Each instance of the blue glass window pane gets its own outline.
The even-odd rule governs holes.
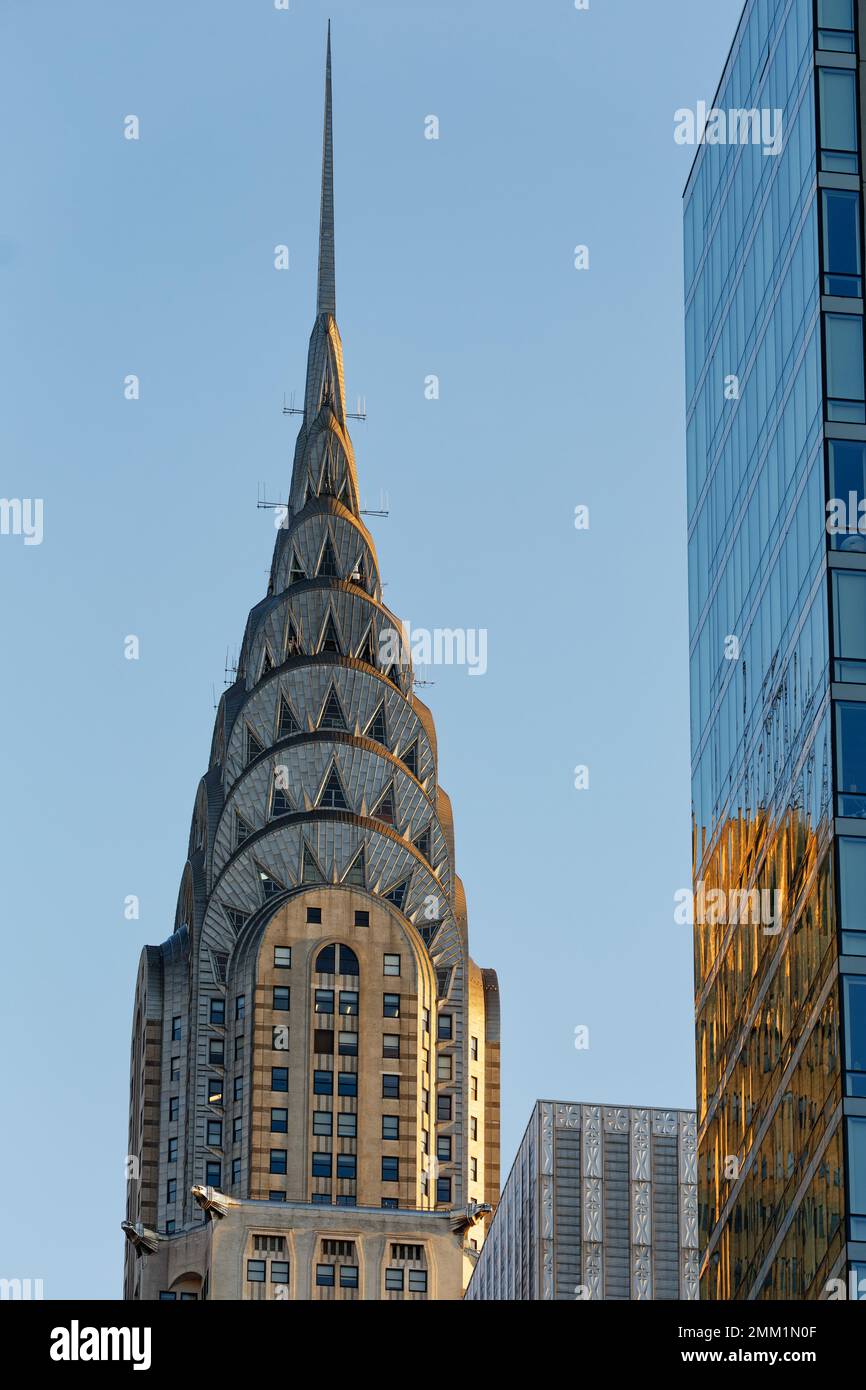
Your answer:
[[[845,992],[845,1027],[846,1067],[850,1070],[866,1074],[866,976],[846,976],[844,980]]]
[[[825,318],[827,389],[830,404],[835,402],[853,407],[863,402],[864,396],[863,373],[863,340],[862,317],[853,315],[826,314]],[[838,413],[830,417],[837,419],[862,418],[852,413],[846,414]]]
[[[838,789],[841,794],[839,814],[850,816],[866,816],[866,704],[840,702],[837,706],[837,773]]]
[[[853,0],[818,0],[818,23],[821,28],[854,30]]]
[[[866,839],[841,836],[838,842],[840,891],[841,923],[843,930],[850,932],[866,931]]]
[[[853,1214],[866,1215],[866,1118],[854,1117],[848,1119],[848,1166],[850,1209]]]
[[[866,677],[866,571],[834,571],[833,578],[834,622],[834,639],[835,657],[845,659],[836,661],[836,680],[863,681]]]
[[[836,190],[823,190],[825,280],[824,293],[855,297],[861,294],[860,256],[859,195],[855,192]]]
[[[856,152],[858,148],[857,138],[855,73],[849,69],[819,68],[819,106],[822,151],[831,152],[822,156],[822,165],[825,170],[844,172],[857,172]]]

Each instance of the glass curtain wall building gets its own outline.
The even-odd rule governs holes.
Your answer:
[[[685,191],[685,253],[690,641],[701,1296],[715,1299],[822,1298],[833,1278],[866,1277],[866,406],[863,331],[861,52],[866,44],[866,5],[852,0],[748,0]]]

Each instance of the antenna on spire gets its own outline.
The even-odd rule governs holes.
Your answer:
[[[332,103],[330,19],[327,40],[321,194],[317,304],[317,314],[336,314],[334,221]]]

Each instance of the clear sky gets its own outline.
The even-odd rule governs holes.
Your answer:
[[[473,957],[499,971],[503,1024],[503,1177],[536,1097],[688,1107],[694,1103],[691,932],[673,922],[673,894],[690,881],[681,196],[694,151],[673,142],[674,110],[713,97],[742,0],[593,0],[585,13],[568,0],[293,0],[287,13],[268,0],[156,0],[144,7],[110,0],[6,0],[0,15],[3,222],[0,226],[0,492],[45,501],[42,545],[0,535],[3,638],[3,875],[1,1276],[43,1278],[46,1298],[120,1296],[131,1008],[138,952],[170,934],[196,785],[206,765],[227,650],[237,652],[248,610],[263,595],[275,531],[255,498],[285,496],[298,421],[281,415],[283,393],[300,392],[314,310],[325,20],[333,17],[338,312],[350,399],[364,394],[370,419],[352,430],[367,507],[387,491],[391,516],[372,520],[389,606],[415,626],[487,629],[489,670],[429,669],[443,784],[454,802],[458,870],[466,883]],[[139,116],[140,140],[123,139],[125,116]],[[289,271],[274,270],[275,245],[289,246]],[[140,376],[140,400],[124,399],[126,375]],[[140,660],[123,659],[126,635],[140,638]],[[590,530],[574,530],[577,505],[590,506]],[[575,245],[589,245],[589,270],[574,269]],[[140,920],[123,918],[128,894],[140,896]],[[427,375],[440,376],[440,400],[424,399]],[[574,789],[576,765],[589,766],[589,790]],[[438,116],[440,139],[424,139],[426,116]],[[590,1049],[574,1048],[578,1026],[589,1027]]]

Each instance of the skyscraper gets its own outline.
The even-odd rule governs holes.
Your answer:
[[[851,0],[748,0],[685,192],[685,252],[691,706],[694,843],[699,1185],[703,1298],[826,1298],[831,1280],[866,1273],[866,541],[857,527],[858,507],[866,495],[866,405],[863,348],[861,53],[866,7]],[[838,513],[834,497],[848,509],[841,530],[827,524]]]
[[[136,989],[132,1048],[125,1296],[129,1298],[432,1298],[461,1296],[499,1184],[499,1046],[497,977],[469,959],[465,894],[455,871],[453,822],[448,797],[439,785],[433,717],[417,697],[400,621],[384,606],[375,546],[361,516],[353,451],[347,428],[342,346],[336,320],[330,34],[326,70],[317,305],[288,504],[276,539],[268,592],[249,614],[235,681],[219,701],[208,770],[198,785],[173,934],[162,946],[143,950]]]
[[[468,1300],[628,1301],[698,1299],[698,1276],[695,1112],[545,1101],[537,1101],[510,1173],[466,1294]]]

